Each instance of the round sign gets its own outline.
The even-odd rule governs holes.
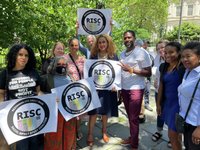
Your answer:
[[[82,17],[81,23],[84,30],[89,34],[95,35],[100,33],[105,29],[106,23],[106,19],[104,15],[104,14],[97,10],[89,10],[85,12]]]
[[[88,87],[85,85],[81,83],[72,83],[74,84],[69,84],[64,90],[62,95],[62,99],[61,101],[64,109],[68,112],[72,114],[78,114],[85,111],[89,106],[90,105],[92,96],[90,91]]]
[[[107,88],[111,85],[113,84],[115,77],[115,72],[113,67],[108,61],[100,60],[96,62],[89,68],[88,75],[89,77],[93,77],[94,82],[96,87],[99,88]]]
[[[9,127],[12,132],[20,136],[29,136],[34,134],[38,132],[44,128],[47,123],[49,119],[49,114],[50,112],[48,107],[46,103],[43,101],[37,98],[26,98],[28,99],[24,99],[16,103],[10,110],[8,114],[7,120],[8,124]]]

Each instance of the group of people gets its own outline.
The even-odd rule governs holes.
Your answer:
[[[163,124],[166,123],[168,127],[168,135],[173,149],[177,150],[181,149],[181,135],[176,131],[175,120],[176,113],[179,113],[184,118],[196,84],[200,77],[200,42],[190,42],[182,48],[180,43],[174,42],[161,41],[156,45],[157,55],[154,60],[153,69],[152,68],[152,60],[149,54],[146,50],[136,43],[136,37],[135,32],[131,30],[124,31],[123,38],[125,48],[118,57],[116,53],[116,47],[111,36],[104,34],[97,36],[88,36],[88,41],[90,48],[85,50],[82,45],[83,56],[78,53],[81,48],[79,40],[75,38],[70,39],[68,43],[69,49],[69,54],[64,53],[65,47],[63,43],[58,42],[54,45],[51,56],[42,66],[42,74],[46,76],[46,88],[42,92],[40,88],[41,82],[40,74],[36,71],[36,59],[33,50],[25,44],[16,44],[10,49],[7,55],[7,66],[0,74],[0,101],[15,99],[44,94],[51,91],[50,89],[83,79],[83,70],[85,59],[106,59],[118,61],[122,70],[121,81],[122,89],[119,93],[114,86],[112,90],[97,90],[98,95],[101,103],[101,107],[88,112],[89,117],[88,128],[88,132],[86,141],[88,146],[93,146],[94,142],[93,132],[95,123],[98,115],[101,115],[102,125],[102,138],[105,143],[109,143],[109,137],[107,133],[107,123],[108,117],[118,117],[118,95],[121,95],[128,117],[130,132],[130,136],[126,139],[122,140],[120,144],[129,144],[132,150],[137,150],[139,143],[139,117],[141,113],[141,109],[145,85],[145,80],[151,76],[153,71],[154,77],[154,85],[156,89],[155,95],[156,99],[156,106],[158,115],[157,120],[157,127],[158,131],[152,136],[152,140],[156,141],[160,139],[162,135]],[[65,121],[63,116],[58,111],[58,121],[57,132],[53,133],[49,133],[28,138],[17,142],[9,147],[19,150],[45,149],[48,150],[60,149],[71,150],[76,149],[76,141],[80,136],[80,128],[81,116]],[[184,146],[189,150],[195,150],[200,149],[200,83],[194,95],[192,105],[185,121]],[[12,86],[12,81],[26,80],[22,86]],[[25,89],[29,91],[27,95],[20,94],[21,89]],[[2,145],[2,138],[0,143]]]
[[[156,108],[158,116],[157,119],[157,131],[153,134],[152,139],[154,141],[158,141],[162,137],[162,133],[164,122],[168,127],[168,135],[169,139],[168,146],[171,146],[173,150],[182,150],[182,135],[177,131],[176,120],[176,115],[179,114],[186,120],[184,126],[185,130],[183,134],[184,138],[184,145],[186,150],[195,150],[200,149],[199,119],[197,119],[199,115],[200,97],[200,92],[199,94],[200,86],[198,83],[200,79],[199,68],[200,70],[200,42],[188,42],[184,47],[178,42],[170,42],[165,40],[161,40],[156,46],[159,55],[155,59],[155,63],[156,67],[154,69],[155,77],[154,85],[156,89],[155,97],[156,95]],[[188,112],[187,112],[190,102],[193,99],[191,106]]]

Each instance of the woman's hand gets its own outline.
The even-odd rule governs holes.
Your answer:
[[[112,87],[111,91],[113,92],[117,92],[117,91],[116,87]]]
[[[60,101],[60,100],[57,96],[56,98],[56,102],[59,103]]]
[[[200,126],[199,126],[193,131],[192,136],[192,142],[197,145],[200,144]]]

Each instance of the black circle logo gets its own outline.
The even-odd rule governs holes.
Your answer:
[[[93,77],[94,83],[95,83],[95,87],[100,88],[106,88],[113,84],[115,77],[115,72],[113,67],[108,61],[100,60],[96,62],[89,68],[88,75],[89,77]]]
[[[62,99],[61,101],[64,109],[68,112],[72,114],[78,114],[84,112],[90,105],[92,97],[91,93],[88,87],[85,85],[81,83],[71,83],[73,84],[69,84],[64,90],[62,95]]]
[[[46,103],[43,101],[37,98],[26,98],[28,99],[24,99],[16,103],[10,110],[8,114],[7,122],[9,127],[12,132],[20,136],[29,136],[34,134],[38,132],[44,128],[47,123],[49,119],[49,114],[50,112],[48,107]]]
[[[105,29],[106,23],[106,19],[104,15],[104,14],[97,10],[89,10],[85,12],[82,17],[81,23],[84,30],[89,34],[95,35],[100,33]]]

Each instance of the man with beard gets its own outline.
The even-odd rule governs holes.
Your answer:
[[[130,144],[132,148],[132,150],[136,150],[138,149],[138,145],[139,139],[138,140],[139,132],[139,122],[138,118],[140,113],[143,96],[145,84],[145,77],[150,77],[151,75],[151,61],[150,57],[146,51],[140,47],[136,46],[134,46],[135,39],[135,32],[131,30],[127,30],[129,31],[124,32],[123,37],[124,35],[124,44],[127,48],[120,54],[121,66],[123,71],[122,72],[122,90],[121,92],[126,111],[128,116],[130,127],[130,136],[128,139],[121,141],[123,142],[120,143],[125,145]]]

